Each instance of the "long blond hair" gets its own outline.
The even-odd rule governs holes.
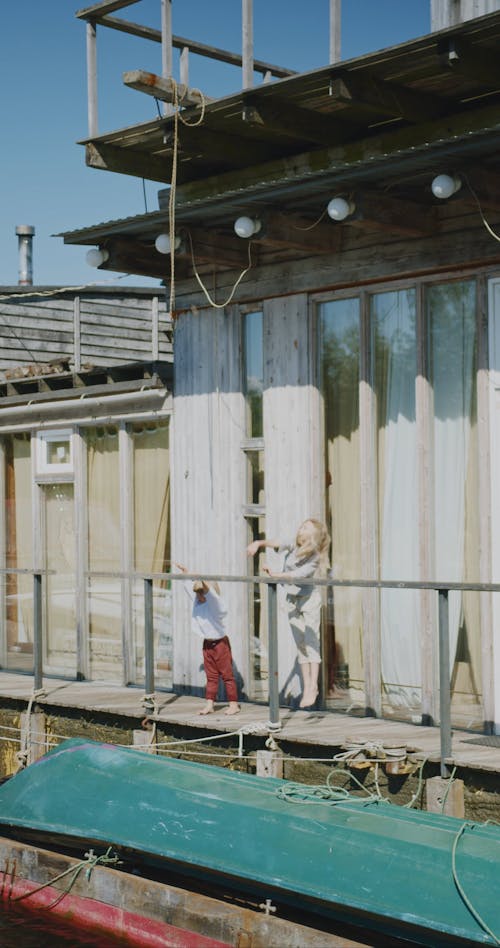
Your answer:
[[[330,562],[328,557],[330,542],[330,537],[327,528],[324,523],[314,518],[307,518],[298,528],[296,539],[296,546],[299,560],[304,559],[314,554],[319,555],[320,567],[321,572],[325,572]]]

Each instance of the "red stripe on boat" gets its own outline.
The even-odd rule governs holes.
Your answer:
[[[40,889],[36,883],[21,879],[15,879],[13,885],[9,875],[0,872],[2,879],[2,900],[7,903],[28,892],[33,893],[19,902],[12,901],[13,907],[24,906],[32,911],[49,910],[50,915],[90,933],[103,934],[119,940],[126,948],[232,948],[228,943],[219,941],[198,933],[160,922],[100,901],[71,894],[64,894],[59,890],[50,886]],[[57,904],[51,905],[58,899]]]

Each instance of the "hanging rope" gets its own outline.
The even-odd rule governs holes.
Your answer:
[[[461,176],[464,180],[472,195],[476,202],[482,222],[489,234],[496,240],[500,242],[500,235],[495,232],[489,224],[483,212],[481,204],[479,199],[476,193],[472,187],[466,174],[462,172]]]
[[[199,117],[193,122],[187,121],[181,113],[182,97],[179,101],[178,85],[176,81],[172,79],[173,86],[174,128],[174,136],[172,154],[172,166],[169,199],[169,229],[170,251],[170,284],[169,307],[170,316],[174,320],[175,296],[175,211],[179,137],[179,118],[186,127],[195,127],[201,124],[204,119],[206,105],[204,97],[200,90],[191,90],[199,93],[201,101],[201,111]]]
[[[188,232],[188,236],[190,244],[192,265],[195,276],[200,287],[211,306],[218,309],[223,309],[231,302],[241,281],[252,267],[251,248],[251,240],[248,241],[248,265],[241,273],[237,279],[230,294],[224,302],[218,303],[213,299],[204,284],[197,270],[194,255],[192,240],[190,232]]]

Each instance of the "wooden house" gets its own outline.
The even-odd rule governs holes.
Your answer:
[[[438,721],[438,612],[433,588],[376,588],[375,581],[448,583],[453,722],[495,731],[500,725],[500,594],[474,587],[500,581],[500,154],[500,11],[454,23],[449,0],[447,21],[434,21],[431,35],[298,75],[259,63],[268,80],[217,100],[189,87],[186,70],[181,83],[134,67],[122,77],[127,85],[166,103],[164,112],[150,121],[104,134],[96,129],[92,65],[98,26],[141,32],[109,14],[128,3],[106,0],[78,13],[87,24],[91,124],[84,146],[88,166],[159,182],[159,210],[63,234],[66,243],[95,245],[106,251],[102,267],[156,277],[165,282],[175,326],[175,382],[170,463],[172,486],[172,558],[197,571],[239,576],[260,567],[248,561],[245,548],[252,537],[292,535],[303,518],[315,515],[329,524],[334,578],[362,584],[338,586],[325,600],[322,695],[323,705],[427,722]],[[235,659],[244,694],[255,700],[267,696],[268,679],[265,586],[227,585]],[[189,636],[189,605],[178,582],[174,590],[173,687],[194,691],[203,683],[198,643]],[[290,704],[299,690],[294,646],[280,613],[279,664],[281,699]],[[200,53],[200,45],[172,36],[168,21],[152,39],[163,42],[167,67],[174,48]],[[248,42],[241,58],[247,78],[256,62]],[[156,251],[158,245],[176,247],[169,256]],[[494,7],[475,3],[472,15]]]
[[[144,626],[141,584],[119,575],[137,570],[165,569],[169,537],[169,420],[171,412],[172,370],[171,322],[167,314],[163,289],[92,285],[77,288],[24,286],[0,288],[0,488],[5,499],[0,518],[0,556],[1,667],[9,671],[32,672],[34,657],[34,619],[33,570],[43,575],[43,672],[47,676],[144,683]],[[157,587],[155,607],[159,683],[171,683],[167,659],[170,605],[166,589]]]

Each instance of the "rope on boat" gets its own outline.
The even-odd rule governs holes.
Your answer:
[[[11,902],[18,902],[32,896],[42,890],[53,885],[66,876],[71,876],[68,887],[60,893],[54,901],[43,907],[46,909],[50,909],[56,906],[72,889],[80,873],[84,870],[88,882],[93,869],[98,865],[107,866],[119,864],[121,861],[117,855],[110,856],[113,847],[109,847],[105,854],[98,856],[95,855],[92,849],[85,853],[84,859],[75,865],[71,866],[66,870],[47,882],[40,885],[33,889],[18,896],[12,897],[12,885],[9,892],[8,899]],[[6,870],[4,873],[4,881],[8,871],[6,865]]]
[[[492,931],[472,904],[470,900],[467,896],[458,878],[456,863],[456,854],[459,841],[467,828],[473,830],[477,824],[464,822],[455,837],[452,849],[452,872],[454,882],[459,894],[467,908],[483,930],[486,932],[496,945],[500,945],[500,940]]]
[[[359,786],[368,797],[362,802],[391,802],[381,795],[377,783],[377,793],[372,793],[366,789],[362,783],[348,771],[336,767],[327,776],[326,783],[317,785],[307,785],[291,782],[287,782],[275,790],[277,798],[290,803],[322,803],[333,805],[340,803],[359,803],[361,798],[344,787],[332,787],[330,781],[334,775],[345,774]]]

